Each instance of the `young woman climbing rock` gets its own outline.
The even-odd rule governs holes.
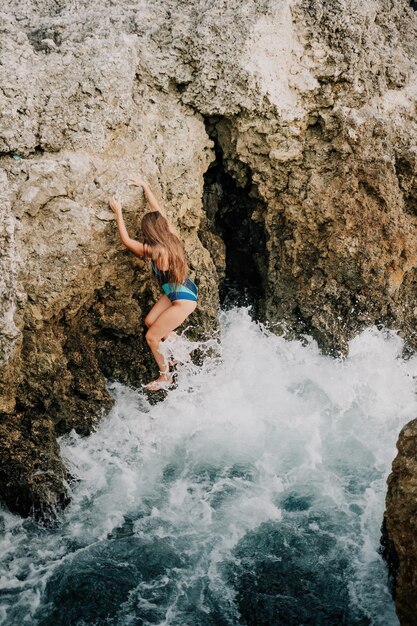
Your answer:
[[[114,197],[110,199],[109,203],[116,216],[118,230],[121,240],[126,247],[137,255],[151,259],[151,269],[164,293],[150,310],[145,319],[145,323],[147,327],[146,340],[151,350],[159,369],[159,378],[143,386],[150,391],[156,391],[169,387],[173,382],[169,364],[159,350],[160,342],[168,337],[195,309],[197,305],[198,290],[194,282],[187,277],[188,269],[183,246],[178,232],[169,222],[166,215],[149,186],[141,177],[128,178],[128,185],[142,187],[151,209],[142,219],[141,228],[143,236],[143,243],[131,238],[128,233],[123,218],[121,205]]]

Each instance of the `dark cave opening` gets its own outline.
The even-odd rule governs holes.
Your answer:
[[[259,196],[248,166],[239,161],[238,165],[242,173],[240,178],[242,182],[238,183],[227,169],[223,150],[219,140],[219,125],[229,123],[226,119],[220,116],[210,116],[205,119],[207,133],[214,143],[216,159],[210,165],[204,177],[204,185],[203,202],[209,225],[213,232],[220,236],[225,245],[226,253],[225,275],[220,282],[219,291],[221,307],[228,308],[235,306],[249,306],[254,319],[263,319],[266,270],[266,238],[263,220],[265,204]]]

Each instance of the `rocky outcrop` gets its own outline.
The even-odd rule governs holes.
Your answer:
[[[40,511],[66,500],[66,474],[59,457],[54,435],[74,428],[86,434],[112,403],[104,381],[110,377],[137,385],[150,364],[141,323],[156,294],[145,263],[120,247],[107,199],[115,191],[121,196],[131,233],[137,233],[146,204],[142,195],[122,184],[123,177],[140,170],[148,179],[184,238],[192,272],[197,272],[202,303],[194,317],[194,332],[210,331],[216,323],[219,280],[240,281],[239,269],[246,260],[245,274],[256,287],[257,314],[280,330],[313,334],[326,351],[345,351],[347,340],[363,326],[378,322],[397,327],[412,347],[416,348],[416,135],[416,16],[406,2],[315,0],[180,2],[106,2],[59,5],[49,0],[20,0],[2,5],[0,88],[1,215],[0,248],[1,365],[0,390],[2,465],[0,469],[0,493],[13,509],[27,514],[33,504]]]
[[[385,529],[386,555],[391,568],[397,612],[402,626],[415,626],[417,613],[417,599],[416,595],[417,583],[417,418],[406,425],[401,431],[397,445],[398,453],[393,463],[392,472],[388,480],[388,490],[384,525]]]
[[[349,4],[349,11],[337,2],[331,8],[318,2],[293,4],[289,21],[285,9],[267,24],[262,22],[262,36],[252,38],[250,66],[262,67],[262,59],[269,59],[282,69],[271,77],[263,66],[263,86],[274,114],[240,115],[233,119],[218,119],[212,132],[222,148],[227,169],[243,187],[249,183],[252,195],[263,200],[251,218],[263,227],[267,240],[262,262],[264,268],[262,305],[264,318],[313,335],[324,348],[332,352],[345,351],[347,340],[363,326],[376,323],[390,325],[401,330],[414,350],[417,344],[416,327],[416,170],[415,149],[417,133],[415,110],[416,92],[415,39],[415,15],[400,3],[384,8],[377,3]],[[268,27],[277,33],[275,49],[267,35]],[[395,40],[395,52],[387,42],[388,29]],[[386,43],[377,53],[374,46],[377,41]]]
[[[0,408],[3,415],[0,432],[1,453],[0,492],[11,508],[26,515],[33,507],[43,515],[66,498],[66,474],[59,457],[56,436],[73,428],[86,435],[113,402],[104,384],[107,377],[138,385],[152,365],[144,339],[143,319],[159,292],[149,279],[148,263],[136,258],[121,246],[107,198],[117,192],[122,199],[130,231],[136,235],[147,204],[142,194],[123,183],[123,178],[140,170],[145,174],[177,226],[183,231],[191,269],[198,268],[202,307],[194,317],[200,333],[214,326],[218,305],[214,263],[197,236],[203,216],[201,199],[203,175],[211,159],[210,144],[202,120],[173,96],[142,84],[136,78],[136,37],[114,37],[107,46],[105,34],[96,44],[96,54],[92,53],[93,33],[79,41],[45,48],[32,31],[32,17],[23,24],[10,18],[6,31],[2,83],[2,244],[2,302]],[[79,30],[75,23],[67,16],[67,30]]]

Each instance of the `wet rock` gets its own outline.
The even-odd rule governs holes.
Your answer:
[[[0,472],[1,496],[7,503],[11,511],[27,516],[31,513],[47,522],[54,519],[57,511],[69,502],[68,482],[70,477],[61,460],[54,427],[51,421],[35,415],[18,413],[13,415],[3,416],[0,425],[0,443],[1,449]]]
[[[392,465],[392,472],[388,479],[388,489],[384,524],[385,532],[386,558],[390,566],[397,611],[402,626],[412,626],[416,623],[417,607],[416,591],[417,587],[417,418],[407,424],[401,431],[397,445],[398,453]]]

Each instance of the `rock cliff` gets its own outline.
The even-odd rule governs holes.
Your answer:
[[[401,431],[397,445],[398,453],[393,463],[392,472],[388,480],[388,488],[384,526],[384,538],[387,560],[392,574],[393,589],[398,615],[402,626],[415,626],[417,613],[417,601],[416,597],[417,581],[417,437],[417,419],[407,424]]]
[[[146,204],[142,195],[123,184],[123,178],[138,171],[145,175],[184,238],[191,269],[197,276],[202,302],[193,318],[195,334],[215,328],[219,284],[236,283],[256,295],[256,314],[281,331],[313,334],[325,350],[335,353],[346,350],[347,340],[362,327],[376,322],[397,328],[412,349],[416,348],[417,124],[416,97],[417,18],[405,1],[359,0],[224,0],[183,2],[136,0],[59,3],[52,0],[6,0],[1,9],[0,104],[1,204],[0,227],[0,412],[0,494],[13,511],[42,514],[67,501],[68,476],[59,456],[55,436],[73,428],[87,434],[112,401],[105,386],[106,378],[137,385],[151,365],[143,337],[143,318],[157,294],[146,263],[121,247],[107,199],[114,191],[121,196],[131,234],[136,235]]]

